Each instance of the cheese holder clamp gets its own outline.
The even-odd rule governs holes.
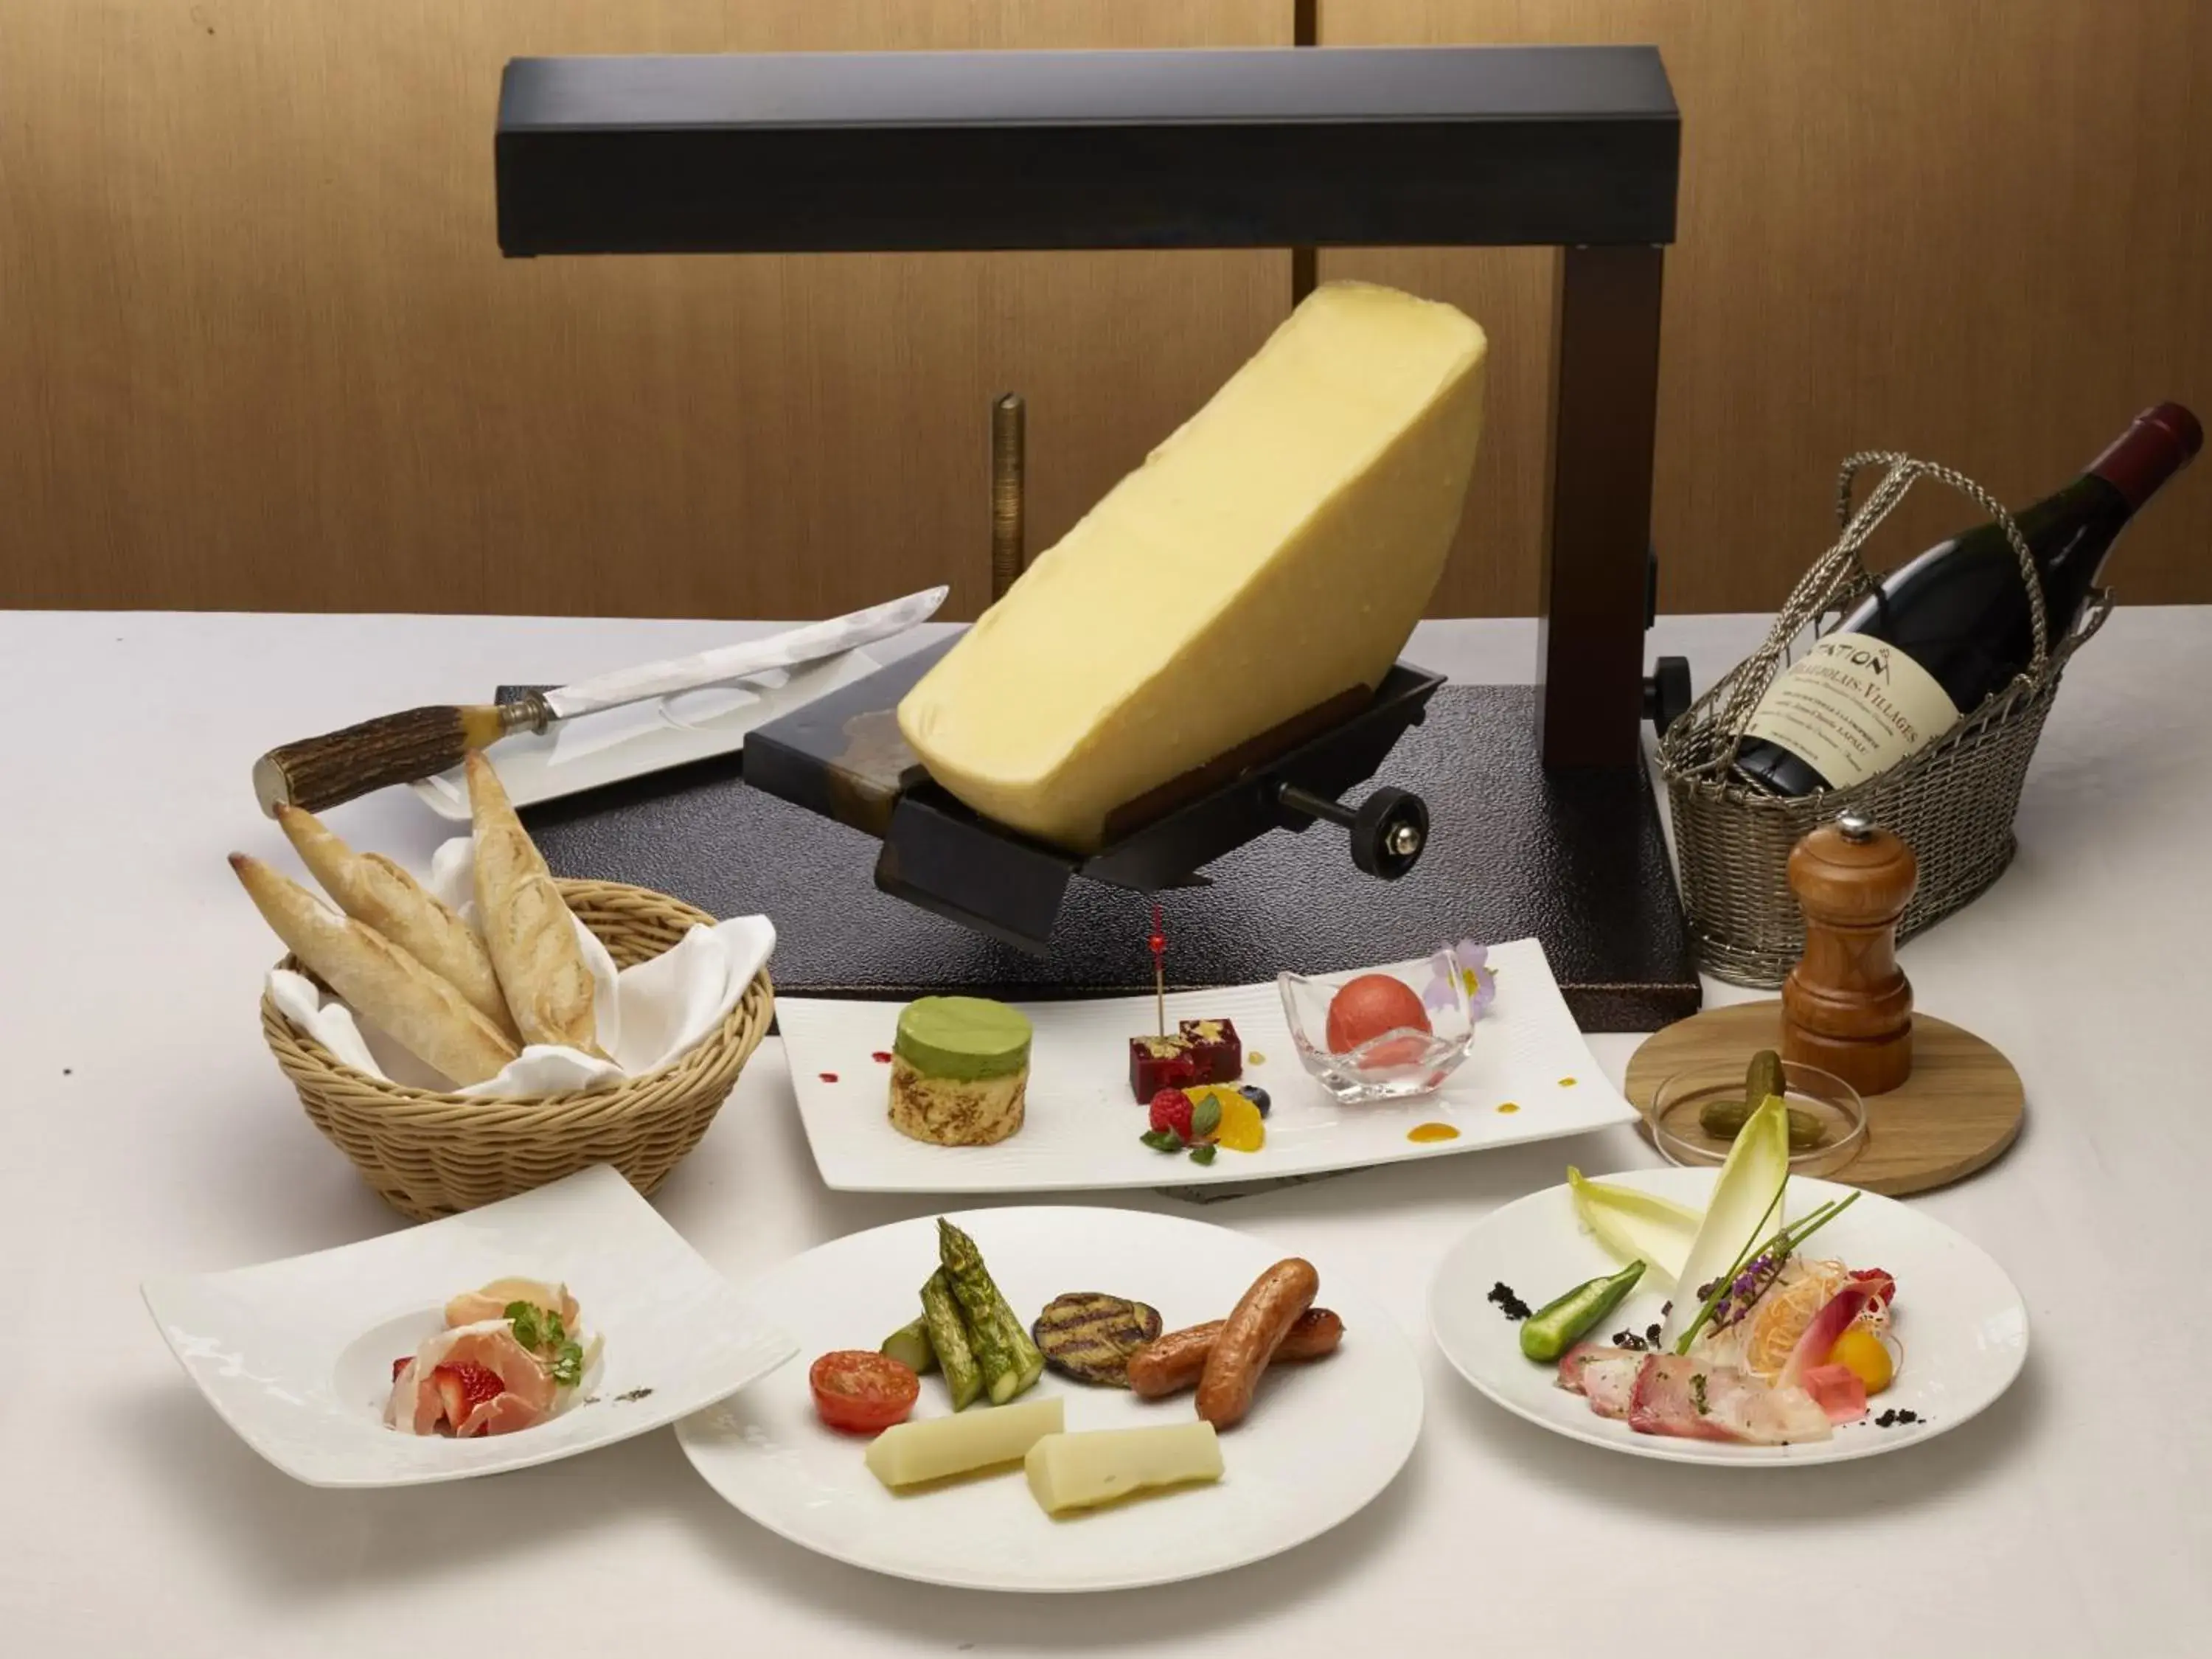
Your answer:
[[[1378,790],[1357,814],[1338,806],[1334,796],[1373,774],[1401,734],[1417,721],[1442,678],[1400,663],[1373,696],[1340,709],[1324,708],[1187,775],[1127,810],[1126,832],[1109,814],[1108,845],[1094,854],[1071,854],[1016,834],[969,810],[937,785],[898,736],[890,714],[907,691],[952,647],[947,639],[751,733],[744,767],[747,783],[882,840],[874,874],[879,889],[1029,951],[1045,952],[1069,880],[1076,876],[1142,893],[1203,882],[1199,867],[1276,828],[1301,830],[1322,817],[1351,820],[1352,862],[1385,878],[1409,871],[1425,846],[1429,819],[1420,798],[1396,789]]]

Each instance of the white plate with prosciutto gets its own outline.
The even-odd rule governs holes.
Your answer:
[[[1709,1169],[1644,1170],[1589,1181],[1580,1176],[1500,1208],[1449,1251],[1431,1287],[1431,1329],[1446,1358],[1476,1389],[1508,1411],[1558,1433],[1632,1455],[1717,1466],[1773,1466],[1844,1461],[1897,1450],[1958,1427],[2002,1396],[2026,1361],[2029,1322],[2019,1291],[1993,1259],[1953,1230],[1896,1200],[1787,1172],[1786,1140],[1772,1164],[1747,1155],[1741,1179]]]
[[[173,1353],[220,1417],[262,1456],[303,1483],[328,1487],[398,1486],[461,1479],[545,1463],[650,1431],[720,1399],[788,1358],[795,1346],[704,1261],[611,1167],[601,1165],[510,1200],[342,1248],[228,1272],[148,1280],[142,1293]]]

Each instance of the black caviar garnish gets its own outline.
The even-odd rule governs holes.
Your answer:
[[[1533,1310],[1501,1280],[1493,1285],[1486,1299],[1498,1306],[1504,1316],[1511,1321],[1522,1321],[1529,1317]]]

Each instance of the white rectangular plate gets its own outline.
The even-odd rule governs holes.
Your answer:
[[[611,1167],[601,1165],[508,1200],[352,1245],[234,1271],[147,1281],[143,1298],[174,1355],[219,1415],[256,1451],[296,1480],[323,1487],[393,1486],[457,1480],[551,1462],[652,1430],[721,1400],[792,1356],[793,1340],[760,1317]],[[463,1440],[406,1435],[384,1427],[379,1413],[389,1394],[392,1361],[440,1327],[447,1299],[505,1275],[565,1283],[578,1299],[584,1328],[605,1337],[604,1352],[575,1402],[548,1422],[507,1435]]]
[[[1635,1120],[1637,1114],[1594,1061],[1535,939],[1491,947],[1497,998],[1480,1019],[1469,1056],[1437,1093],[1411,1101],[1346,1107],[1337,1103],[1299,1066],[1274,983],[1170,994],[1165,1002],[1169,1029],[1184,1017],[1232,1018],[1247,1051],[1243,1080],[1262,1085],[1273,1097],[1265,1146],[1253,1155],[1222,1151],[1209,1167],[1152,1150],[1139,1140],[1149,1121],[1127,1084],[1127,1038],[1152,1032],[1158,1018],[1150,996],[1018,1005],[1036,1027],[1024,1128],[990,1147],[939,1147],[907,1138],[888,1121],[888,1063],[901,1004],[779,998],[777,1017],[805,1131],[824,1183],[842,1191],[1012,1193],[1232,1183],[1343,1170],[1574,1134]],[[1408,1140],[1408,1130],[1425,1123],[1449,1123],[1458,1137],[1425,1144]],[[1388,967],[1417,985],[1429,970],[1426,959]]]
[[[858,649],[788,670],[771,670],[729,683],[643,701],[556,723],[544,733],[522,732],[500,740],[489,751],[515,805],[528,805],[738,750],[751,730],[875,672],[880,664],[866,652]],[[410,786],[441,817],[465,823],[471,816],[464,773],[459,768]]]

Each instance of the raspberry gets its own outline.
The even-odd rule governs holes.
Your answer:
[[[1155,1133],[1170,1129],[1187,1142],[1192,1139],[1193,1103],[1188,1096],[1179,1089],[1170,1088],[1158,1091],[1150,1103],[1150,1128]]]

